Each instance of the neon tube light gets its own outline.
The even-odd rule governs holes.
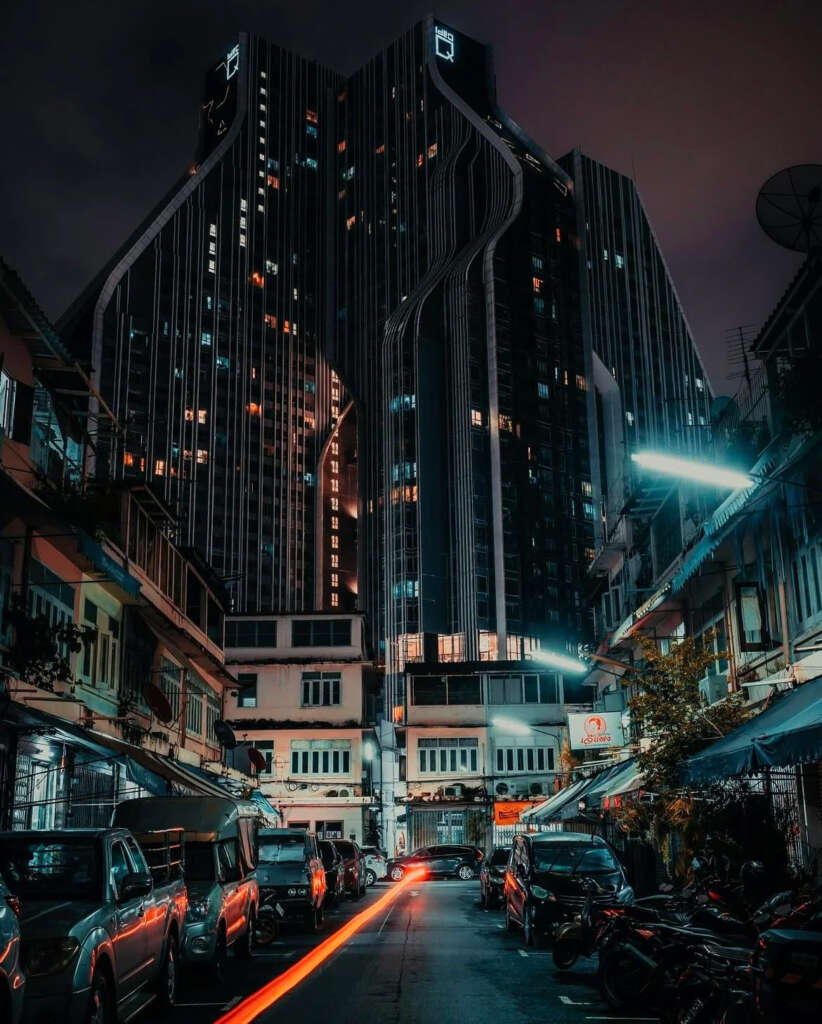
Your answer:
[[[312,973],[366,924],[397,899],[404,890],[425,876],[425,871],[412,871],[373,904],[352,918],[348,922],[281,974],[249,996],[217,1020],[214,1024],[249,1024]]]
[[[747,475],[738,471],[710,463],[667,455],[663,453],[651,451],[642,451],[631,454],[631,460],[638,465],[655,471],[659,473],[683,479],[736,489],[752,487],[753,480]]]

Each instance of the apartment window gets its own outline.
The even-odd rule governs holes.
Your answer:
[[[351,740],[291,740],[291,775],[317,775],[322,776],[351,775]]]
[[[318,838],[327,840],[344,839],[344,821],[316,821],[316,833]]]
[[[545,312],[545,302],[543,298],[539,296],[535,296],[533,302],[534,310],[537,315],[543,316]]]
[[[339,596],[337,592],[332,592],[331,597],[331,606],[335,608],[339,606]]]
[[[335,515],[332,515],[331,520],[331,530],[339,530],[339,517]]]
[[[341,672],[303,672],[301,677],[302,685],[302,707],[321,706],[339,706],[341,702]]]
[[[429,738],[421,737],[418,741],[418,764],[420,774],[461,774],[476,773],[478,769],[478,750],[479,742],[476,737],[447,737]]]
[[[428,158],[431,159],[437,156],[438,149],[438,145],[436,142],[429,145],[428,150]]]
[[[339,555],[335,553],[331,553],[331,568],[339,568]]]
[[[345,139],[338,141],[337,146],[337,153],[341,153],[345,152],[347,143]]]
[[[544,267],[544,261],[542,257],[538,255],[532,255],[532,266],[534,270],[538,271],[542,271]]]
[[[202,736],[203,726],[203,688],[188,675],[186,682],[186,732],[198,736]]]
[[[624,269],[624,258],[620,253],[615,253],[615,267],[618,269]]]
[[[339,511],[339,497],[332,497],[330,500],[330,506],[333,511]]]
[[[489,677],[489,703],[493,705],[514,704],[523,704],[523,687],[521,675],[511,677]]]
[[[240,708],[257,708],[257,682],[258,678],[256,673],[239,673],[237,677],[237,682],[239,688],[237,702]]]
[[[542,290],[543,283],[543,279],[537,276],[532,277],[532,286],[534,294],[540,294]]]
[[[481,410],[476,409],[472,409],[471,414],[471,420],[472,426],[481,427],[483,426],[483,415]]]
[[[321,646],[351,646],[351,639],[352,619],[332,619],[309,619],[292,621],[292,647]]]
[[[155,470],[154,468],[155,475],[162,476],[165,474],[165,460],[159,460],[159,459],[155,461]]]
[[[274,743],[270,740],[252,740],[250,745],[262,753],[265,759],[265,767],[260,770],[260,775],[271,775],[273,771],[274,757]]]
[[[275,620],[237,619],[227,621],[225,627],[225,646],[246,648],[261,647],[276,647],[276,628],[277,624]]]
[[[479,675],[460,675],[458,676],[414,676],[412,688],[412,701],[415,706],[448,705],[482,705],[481,683]]]
[[[556,675],[550,673],[546,674],[528,674],[523,676],[523,694],[525,703],[533,703],[550,704],[559,703],[558,681]]]
[[[337,588],[339,585],[339,576],[337,572],[332,572],[330,575],[330,584],[332,588]]]
[[[734,581],[738,628],[741,641],[740,645],[743,651],[767,650],[768,642],[764,604],[761,590],[758,584]],[[801,619],[801,603],[797,600],[798,615]]]
[[[542,772],[554,770],[554,749],[550,747],[522,747],[517,746],[513,747],[496,747],[496,772],[501,773]]]
[[[198,424],[206,424],[207,410],[203,409],[198,409]]]
[[[538,382],[537,385],[538,396],[540,399],[547,400],[549,397],[549,388],[547,383],[543,382]]]

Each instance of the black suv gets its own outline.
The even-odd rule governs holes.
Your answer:
[[[497,847],[492,850],[482,863],[479,875],[480,883],[480,903],[483,908],[493,909],[501,904],[503,899],[506,870],[511,851],[511,847]]]
[[[600,889],[595,902],[606,904],[627,904],[633,902],[633,889],[628,885],[623,869],[610,847],[602,838],[579,833],[535,833],[517,835],[514,840],[506,873],[504,894],[506,926],[511,931],[515,926],[522,927],[526,945],[533,945],[558,922],[567,918],[581,907],[585,899],[585,880],[592,878]]]
[[[407,855],[390,859],[387,865],[387,876],[394,881],[399,881],[408,870],[422,869],[427,877],[457,877],[463,880],[468,880],[474,877],[482,862],[484,855],[482,851],[472,846],[460,845],[439,845],[419,849]]]

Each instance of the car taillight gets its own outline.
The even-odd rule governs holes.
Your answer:
[[[21,917],[21,907],[19,898],[10,894],[6,896],[6,901],[12,911],[18,919]]]

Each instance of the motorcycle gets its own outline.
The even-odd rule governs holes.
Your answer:
[[[280,928],[280,920],[284,915],[283,909],[277,901],[276,896],[273,892],[266,893],[261,889],[260,896],[260,903],[255,922],[255,945],[260,946],[267,946],[278,939]]]
[[[560,969],[570,969],[580,956],[591,956],[597,949],[601,938],[607,931],[612,914],[620,914],[624,908],[595,907],[596,897],[604,892],[594,879],[587,879],[583,885],[585,894],[583,905],[579,914],[572,919],[558,924],[554,930],[552,954],[555,966]]]

